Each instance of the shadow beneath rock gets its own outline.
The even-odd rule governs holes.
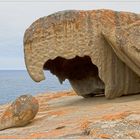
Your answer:
[[[60,107],[73,106],[88,106],[93,105],[91,106],[96,105],[94,106],[104,104],[117,103],[115,104],[120,103],[131,102],[135,101],[140,100],[140,94],[135,94],[137,95],[129,95],[120,97],[113,99],[106,99],[105,96],[101,95],[103,96],[96,96],[88,98],[84,98],[80,96],[67,97],[66,99],[63,99],[63,101],[60,101],[64,103],[60,105],[62,106]]]

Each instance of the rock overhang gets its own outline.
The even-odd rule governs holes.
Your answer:
[[[71,10],[73,11],[65,11],[56,13],[39,19],[32,24],[26,31],[24,37],[24,46],[25,46],[24,50],[25,54],[31,54],[25,56],[25,62],[28,71],[33,80],[37,81],[38,82],[45,79],[44,75],[42,70],[43,68],[44,63],[50,59],[54,59],[59,56],[64,58],[69,59],[76,57],[76,55],[83,56],[84,56],[83,52],[84,52],[86,56],[87,49],[86,48],[82,50],[82,53],[79,53],[80,47],[78,46],[76,41],[74,41],[75,37],[79,37],[82,33],[78,35],[79,29],[82,30],[79,26],[79,21],[77,20],[78,21],[74,20],[77,19],[82,20],[78,17],[84,14],[84,12],[79,14],[79,12],[77,11]],[[35,69],[38,74],[38,78],[33,70],[34,71],[35,71]],[[39,63],[35,62],[37,60],[36,59],[41,61]],[[75,46],[75,51],[74,49],[72,46]],[[84,41],[84,37],[83,35],[83,39]],[[75,34],[75,35],[72,34],[76,33]],[[33,65],[35,64],[37,64],[37,65]],[[49,40],[48,42],[46,41]],[[37,71],[38,68],[38,73]]]
[[[127,67],[127,61],[126,64],[121,61],[121,57],[117,56],[112,48],[112,46],[108,44],[108,40],[105,40],[106,36],[103,31],[107,29],[115,29],[114,22],[109,22],[114,12],[110,10],[94,10],[92,11],[65,11],[56,13],[46,17],[40,19],[33,23],[25,33],[24,39],[25,51],[25,62],[30,75],[36,81],[40,81],[46,79],[43,72],[43,68],[50,69],[44,66],[48,62],[53,62],[59,58],[62,58],[60,63],[65,61],[74,60],[76,63],[75,58],[78,57],[81,59],[87,56],[91,59],[92,64],[96,66],[99,73],[97,74],[99,78],[102,82],[101,89],[105,88],[106,94],[105,92],[107,98],[112,98],[116,96],[120,96],[123,94],[127,94],[128,91],[131,92],[134,90],[128,87],[126,80],[133,78],[134,84],[139,78],[131,69]],[[66,78],[69,78],[70,82],[74,89],[79,88],[78,85],[82,86],[86,83],[88,87],[87,92],[93,92],[89,90],[93,86],[95,90],[94,84],[88,84],[92,82],[94,83],[98,83],[98,80],[94,80],[97,78],[87,79],[83,80],[82,84],[77,81],[79,79],[71,79],[64,71],[59,74],[57,69],[57,75],[61,82]],[[134,22],[135,20],[132,13],[124,13],[120,17],[124,15],[130,19],[129,23],[130,22]],[[126,20],[124,19],[120,19],[120,25],[123,24],[127,25]],[[139,91],[138,87],[138,83],[133,87],[137,87],[135,93]],[[121,81],[122,82],[118,82],[122,75],[125,75]],[[122,13],[117,12],[117,16]],[[132,81],[128,84],[132,86]],[[103,17],[107,17],[109,20],[107,20]],[[116,20],[113,16],[112,20]],[[119,27],[122,28],[122,26]],[[120,87],[120,89],[117,88]]]

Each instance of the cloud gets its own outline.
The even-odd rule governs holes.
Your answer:
[[[19,70],[24,69],[25,69],[24,59],[21,57],[8,57],[8,56],[5,58],[6,57],[2,58],[1,56],[0,61],[0,70],[8,70],[13,69],[11,70],[21,69]]]
[[[140,7],[139,9],[140,2],[70,2],[66,1],[68,2],[0,2],[0,19],[1,17],[0,26],[0,50],[1,48],[0,55],[0,69],[14,69],[12,68],[18,69],[25,68],[23,57],[23,36],[26,29],[31,23],[40,17],[49,15],[50,14],[55,12],[64,10],[69,9],[81,9],[85,10],[100,9],[111,9],[120,11],[128,11],[135,12],[139,13],[140,11]]]

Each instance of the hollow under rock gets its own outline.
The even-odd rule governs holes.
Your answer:
[[[91,62],[91,58],[88,56],[81,57],[77,56],[76,57],[71,59],[67,59],[60,57],[56,57],[56,58],[52,60],[48,60],[44,65],[44,70],[50,70],[51,73],[57,76],[59,80],[61,83],[66,79],[68,79],[71,85],[78,95],[81,95],[85,97],[102,93],[104,93],[104,84],[98,75],[98,69],[96,65],[95,65]]]

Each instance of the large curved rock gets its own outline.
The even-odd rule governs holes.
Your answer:
[[[72,10],[70,11],[64,11],[55,13],[46,17],[41,18],[36,21],[26,30],[24,38],[24,43],[25,61],[27,69],[29,73],[33,80],[38,82],[45,79],[44,75],[43,70],[49,70],[59,78],[60,82],[63,82],[65,79],[69,80],[73,88],[77,93],[79,95],[86,96],[90,94],[96,94],[104,92],[106,97],[109,98],[119,97],[120,96],[130,94],[135,94],[140,92],[140,15],[138,14],[127,12],[118,12],[110,10],[102,10],[82,11],[78,11]]]
[[[28,124],[36,115],[38,111],[39,107],[38,101],[33,96],[29,95],[23,95],[19,97],[5,110],[5,112],[1,115],[0,120],[0,130],[3,130],[8,128],[24,126]]]

